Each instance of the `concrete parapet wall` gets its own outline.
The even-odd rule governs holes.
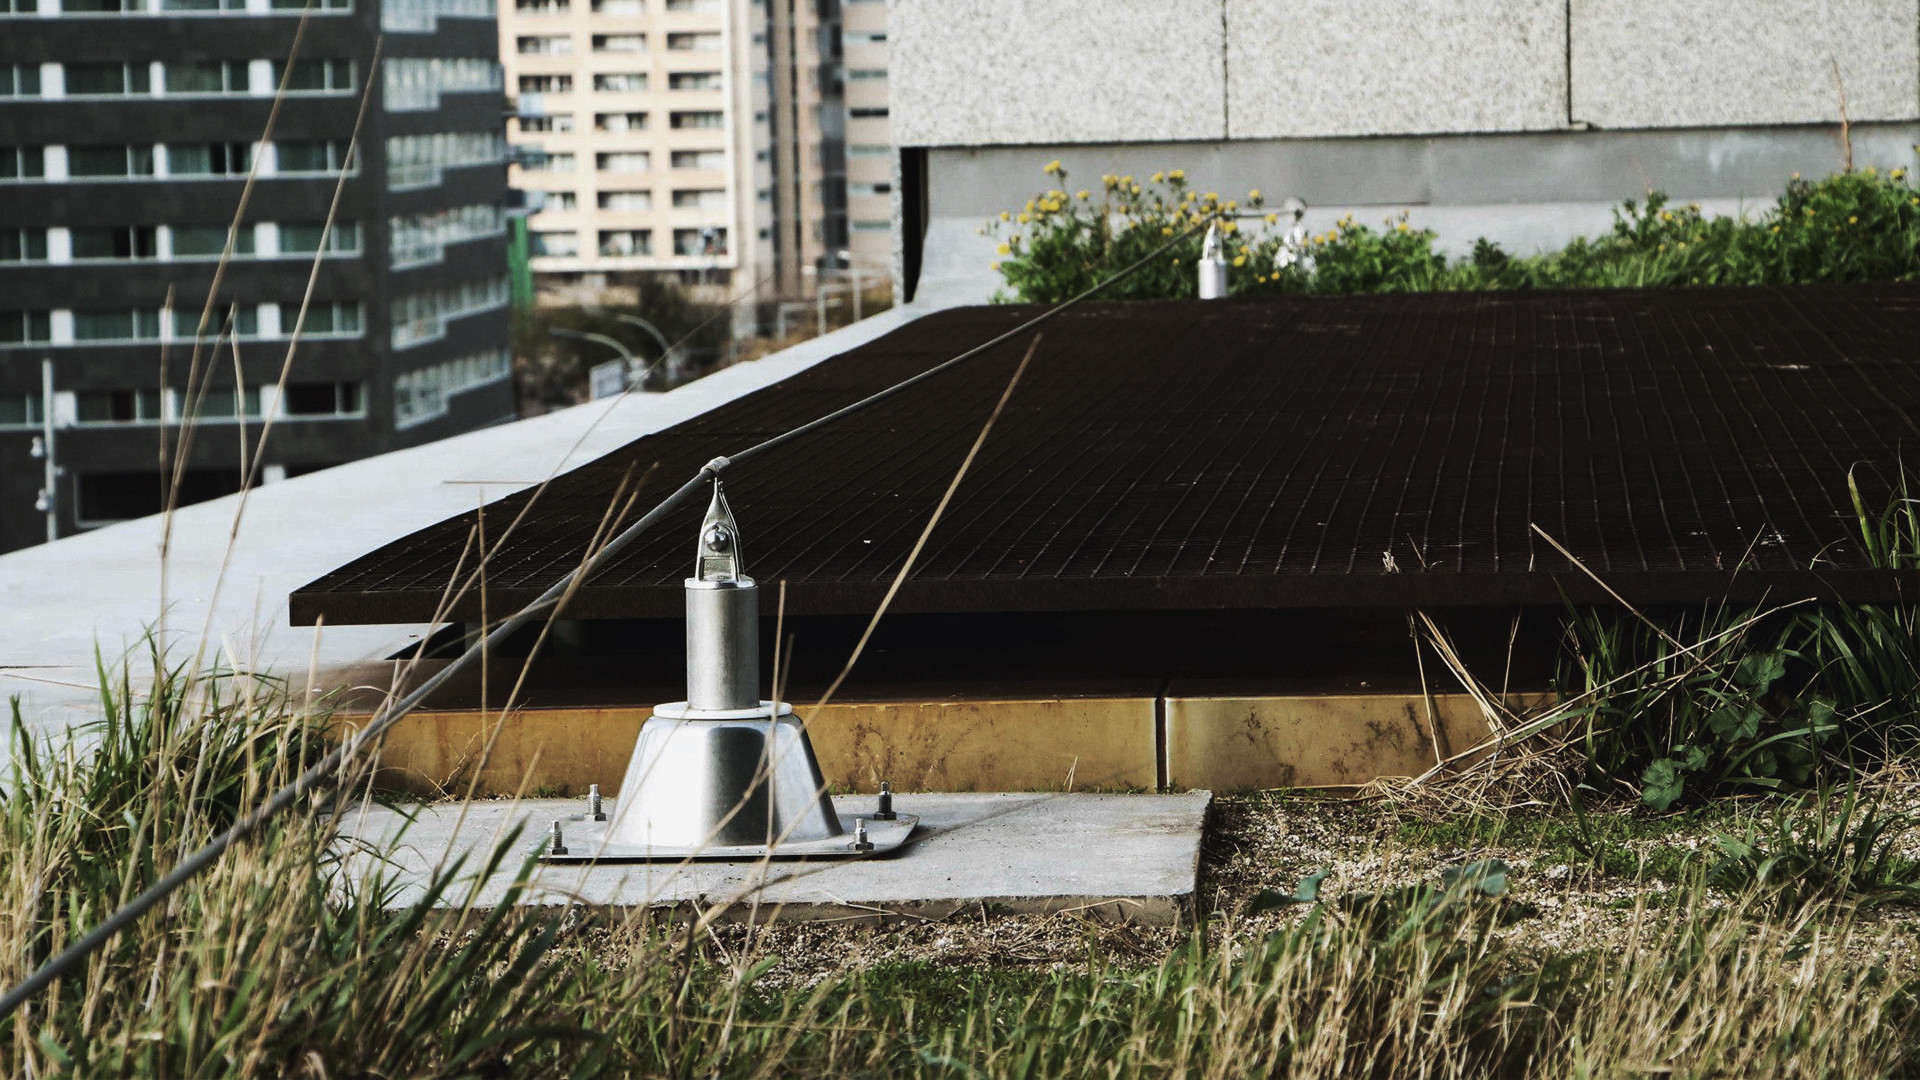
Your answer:
[[[884,778],[901,791],[1124,791],[1156,788],[1215,789],[1346,786],[1423,772],[1441,756],[1459,755],[1486,737],[1489,729],[1473,700],[1464,694],[1212,695],[1171,693],[1164,699],[1139,697],[837,703],[824,707],[808,726],[825,778],[838,791],[873,792]],[[475,711],[414,713],[389,731],[381,752],[381,785],[428,796],[501,795],[581,795],[591,783],[615,796],[637,735],[651,709],[581,707],[484,714]],[[348,729],[365,717],[342,717]]]
[[[1552,131],[1589,125],[1611,129],[1759,126],[1837,122],[1843,85],[1851,120],[1920,119],[1920,12],[1910,0],[1745,0],[1733,4],[1678,0],[1144,0],[1080,7],[1027,0],[895,0],[890,11],[892,120],[895,142],[904,146],[972,146]]]

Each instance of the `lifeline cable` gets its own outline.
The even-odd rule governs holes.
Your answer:
[[[163,899],[218,860],[227,850],[325,781],[365,746],[410,712],[477,657],[552,608],[555,615],[569,591],[733,463],[754,457],[894,396],[1022,334],[1127,277],[1196,233],[1210,218],[1194,224],[1121,270],[995,337],[933,367],[729,457],[718,456],[701,467],[694,476],[511,617],[505,620],[406,696],[380,713],[366,726],[203,847],[186,857],[167,875],[127,903],[0,998],[0,1020],[4,1020],[38,992],[61,977]]]

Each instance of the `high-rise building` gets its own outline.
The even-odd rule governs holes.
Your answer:
[[[771,273],[770,98],[765,57],[768,21],[764,5],[746,0],[509,0],[513,7],[500,13],[500,47],[515,108],[513,185],[530,193],[530,268],[548,284],[604,285],[610,272],[674,271],[688,284],[731,286],[740,274],[752,281]]]
[[[43,540],[51,529],[60,534],[155,512],[162,506],[162,470],[177,471],[183,503],[238,489],[244,465],[266,482],[509,418],[514,410],[507,349],[504,104],[492,0],[248,0],[0,0],[0,551]],[[50,419],[57,476],[49,493],[34,449]]]
[[[844,275],[845,250],[880,276],[890,257],[891,155],[887,140],[885,3],[874,0],[716,0],[515,0],[501,18],[501,49],[516,107],[514,185],[531,193],[531,269],[549,285],[606,286],[610,275],[625,271],[675,272],[688,285],[725,285],[729,295],[757,294],[763,301],[811,295],[821,280]]]
[[[892,203],[894,156],[889,121],[887,5],[883,0],[847,0],[842,8],[841,35],[844,43],[846,230],[845,248],[856,268],[884,279],[890,271],[892,255]]]

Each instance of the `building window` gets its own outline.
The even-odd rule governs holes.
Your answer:
[[[41,393],[14,393],[0,395],[0,427],[41,426],[45,421],[44,403]]]
[[[862,182],[850,182],[847,186],[849,195],[855,195],[866,196],[891,194],[891,182],[866,183]]]
[[[675,209],[725,209],[727,205],[726,191],[718,189],[695,189],[693,190],[674,190],[672,198]]]
[[[672,51],[719,51],[722,47],[722,35],[717,32],[681,32],[667,34],[667,48]]]
[[[553,173],[577,171],[578,163],[576,154],[572,152],[558,152],[552,153],[536,151],[529,154],[521,163],[524,171],[531,172]]]
[[[103,473],[82,473],[76,476],[76,523],[83,527],[92,527],[158,514],[163,508],[163,491],[176,497],[175,506],[185,506],[234,493],[241,488],[237,470],[226,468],[187,468],[181,472],[177,486],[152,471]]]
[[[290,67],[284,62],[276,61],[272,69],[275,86],[284,86],[288,92],[307,93],[341,93],[353,91],[355,85],[353,61],[342,59],[315,59],[295,61]]]
[[[154,155],[152,146],[76,146],[68,148],[68,173],[74,177],[117,177],[150,176],[154,174]]]
[[[890,111],[885,107],[860,107],[848,109],[849,116],[855,119],[886,118]]]
[[[159,311],[152,309],[113,309],[109,310],[78,310],[73,313],[75,341],[157,341],[160,336]]]
[[[643,151],[624,151],[620,152],[606,152],[596,154],[596,170],[602,172],[634,174],[647,172],[650,167],[650,153]]]
[[[856,144],[849,145],[848,152],[851,157],[885,157],[891,154],[891,146],[884,144]]]
[[[598,234],[598,250],[601,255],[610,257],[643,256],[652,254],[651,231],[642,229],[629,230],[601,230]]]
[[[442,260],[446,246],[482,237],[498,235],[504,230],[501,207],[485,204],[475,204],[443,210],[418,213],[405,217],[392,217],[389,223],[389,244],[391,265],[396,268],[434,263]]]
[[[682,150],[672,152],[671,163],[673,169],[699,169],[714,170],[725,169],[726,150]]]
[[[12,147],[0,146],[0,181],[13,180],[39,179],[44,177],[44,149],[40,147]]]
[[[43,311],[0,310],[0,343],[9,345],[45,343],[51,341],[50,312]]]
[[[166,92],[171,95],[200,95],[243,94],[249,91],[249,66],[247,60],[235,61],[171,62],[165,65],[164,84]]]
[[[517,82],[519,94],[542,94],[571,93],[573,86],[572,75],[520,75]]]
[[[381,4],[381,25],[384,30],[408,32],[422,32],[434,30],[440,18],[466,18],[483,19],[492,22],[496,19],[497,11],[494,0],[384,0]]]
[[[598,208],[618,212],[647,212],[652,210],[653,206],[652,192],[648,191],[605,191],[598,193]]]
[[[565,257],[577,256],[579,252],[579,235],[573,231],[549,231],[533,231],[529,233],[530,254],[534,256]]]
[[[64,68],[65,92],[68,97],[144,95],[151,92],[150,66],[145,63],[67,63]]]
[[[591,9],[596,14],[627,16],[640,16],[646,13],[644,0],[592,0]]]
[[[201,392],[198,408],[194,410],[198,420],[214,422],[235,421],[263,416],[260,390],[257,385],[245,387],[238,395],[232,387],[209,388]]]
[[[592,86],[596,92],[645,92],[648,86],[648,77],[646,73],[636,72],[596,73]]]
[[[0,0],[0,15],[21,14],[35,14],[38,9],[38,0]]]
[[[230,336],[241,339],[251,339],[260,337],[260,327],[257,307],[250,305],[237,305],[229,302],[215,307],[208,316],[208,331],[215,336]],[[197,304],[193,307],[172,309],[172,338],[177,341],[195,341],[201,336],[202,309]]]
[[[679,91],[704,90],[722,90],[722,74],[716,71],[711,72],[675,72],[669,74],[669,89]]]
[[[33,97],[41,94],[40,67],[36,62],[22,64],[0,64],[0,97]]]
[[[570,0],[516,0],[515,12],[524,15],[546,15],[563,14],[570,11]]]
[[[558,35],[519,35],[516,40],[516,52],[525,55],[558,55],[573,53],[573,40],[571,35],[560,34]]]
[[[675,129],[719,129],[725,126],[724,112],[714,110],[703,110],[701,111],[675,111],[670,114],[670,126]]]
[[[281,412],[290,417],[349,417],[363,415],[365,410],[362,384],[355,382],[323,382],[319,383],[288,383],[281,399]]]
[[[502,68],[489,58],[390,58],[384,65],[384,108],[389,111],[412,111],[438,108],[443,93],[499,92],[503,84]]]
[[[168,169],[172,176],[197,176],[212,175],[231,176],[247,174],[251,166],[252,145],[247,142],[184,145],[170,144],[167,148]]]
[[[390,308],[392,347],[402,349],[444,336],[447,322],[451,319],[505,306],[508,299],[508,284],[504,275],[430,291],[399,297]]]
[[[597,34],[592,36],[592,48],[594,52],[605,53],[643,53],[647,51],[647,42],[645,33],[621,33],[617,34]]]
[[[140,10],[140,0],[67,0],[61,6],[61,14],[113,14],[125,12],[136,12]]]
[[[499,163],[506,159],[506,143],[503,135],[498,130],[481,132],[442,132],[424,135],[389,137],[386,144],[388,183],[390,189],[399,190],[439,184],[445,169]]]
[[[159,7],[161,11],[186,13],[232,11],[246,11],[246,0],[160,0]]]
[[[71,257],[76,260],[114,260],[151,259],[157,257],[157,229],[152,226],[122,226],[118,227],[75,227],[70,230]]]
[[[889,221],[883,220],[857,220],[851,223],[852,231],[877,233],[890,231],[891,225]]]
[[[15,262],[34,262],[47,260],[47,233],[44,228],[0,229],[0,263]]]
[[[521,133],[566,133],[575,130],[573,114],[553,114],[548,116],[532,117],[519,117],[519,124]]]
[[[865,43],[878,44],[887,42],[887,33],[882,32],[852,32],[845,35],[847,41],[853,43]]]
[[[77,423],[85,424],[130,423],[155,423],[163,418],[162,404],[163,396],[160,388],[150,389],[82,391],[75,393]]]
[[[361,304],[352,301],[334,302],[314,301],[307,306],[303,323],[298,324],[300,335],[311,337],[358,337],[362,333],[363,313]],[[300,305],[296,303],[280,304],[280,319],[283,335],[291,337],[301,316]]]
[[[714,12],[720,10],[720,0],[666,0],[665,9],[669,12]]]
[[[715,227],[674,230],[674,254],[682,256],[700,256],[725,255],[727,251],[727,229]]]
[[[440,363],[419,370],[399,374],[394,381],[395,428],[403,428],[446,414],[450,396],[481,386],[503,381],[511,376],[511,358],[505,350],[493,350]]]
[[[540,193],[546,197],[546,204],[543,209],[554,211],[570,211],[578,208],[577,192],[572,191],[550,191]]]
[[[305,173],[325,174],[341,172],[347,162],[349,143],[344,140],[289,140],[275,143],[275,169],[278,174],[298,174]]]
[[[644,112],[612,112],[595,114],[594,125],[596,130],[610,132],[642,131],[648,129],[648,114]]]
[[[884,80],[887,76],[887,71],[883,69],[851,69],[846,72],[847,79],[854,81]]]
[[[353,10],[351,0],[311,0],[311,9],[317,12],[345,12]],[[270,10],[281,11],[303,11],[308,9],[310,0],[269,0],[268,5]]]
[[[284,254],[312,254],[319,252],[324,232],[327,252],[339,254],[351,254],[360,251],[361,236],[358,222],[336,222],[329,232],[324,223],[305,223],[283,224],[279,226],[279,253]]]

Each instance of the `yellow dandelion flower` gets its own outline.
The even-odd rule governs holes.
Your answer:
[[[1225,204],[1225,208],[1229,211],[1233,211],[1237,209],[1237,200],[1228,200]]]
[[[1119,184],[1123,187],[1128,187],[1133,185],[1133,177],[1129,174],[1125,174],[1119,178]]]
[[[1218,202],[1218,195],[1214,192],[1209,192],[1204,195],[1205,200],[1209,202]]]
[[[1889,176],[1891,179],[1898,180],[1904,178],[1906,171],[1904,168],[1896,168],[1890,172]]]
[[[1221,228],[1224,233],[1231,234],[1237,231],[1238,224],[1230,219],[1222,223]]]
[[[1249,191],[1248,196],[1250,200],[1258,201],[1262,198],[1262,194],[1261,190],[1256,188]]]
[[[1017,217],[1017,222],[1023,225],[1028,223],[1030,219],[1029,214],[1022,212]]]
[[[1183,181],[1185,178],[1184,170],[1178,169],[1170,170],[1169,177],[1175,181]]]
[[[1920,206],[1920,197],[1910,198],[1910,205]]]
[[[990,269],[994,271],[999,271],[1002,265],[1000,261],[995,261],[990,264]]]
[[[1131,187],[1131,193],[1137,195],[1141,194],[1143,189],[1140,184],[1133,184]]]
[[[1164,226],[1161,230],[1163,236],[1172,236],[1175,230],[1169,226]]]
[[[1849,224],[1856,224],[1858,220],[1857,216],[1849,216],[1848,221]]]
[[[1247,256],[1243,254],[1233,258],[1232,265],[1236,267],[1244,266],[1247,261]]]
[[[999,215],[999,220],[1003,222],[1007,222],[1011,220],[1011,214],[1006,211],[1002,211]]]
[[[1801,175],[1798,171],[1791,174],[1791,179],[1796,180],[1796,181],[1801,179]]]
[[[1085,201],[1090,198],[1090,191],[1083,189],[1077,192],[1077,198],[1080,200]]]
[[[1405,221],[1400,221],[1395,226],[1397,230],[1403,232],[1410,231],[1410,225]]]
[[[1027,213],[1030,214],[1034,212],[1036,207],[1036,200],[1028,200],[1024,208]]]
[[[1165,177],[1163,172],[1156,171],[1151,178],[1153,183],[1162,183]]]
[[[997,254],[1003,256],[1011,255],[1011,248],[1009,244],[1003,242],[999,244],[996,250]]]
[[[1049,174],[1063,171],[1062,164],[1059,159],[1055,159],[1044,167],[1043,172]]]
[[[1771,233],[1777,234],[1781,231],[1780,226],[1776,225],[1771,228]]]
[[[1696,202],[1688,203],[1688,209],[1697,213],[1701,208],[1701,204]]]
[[[1677,242],[1677,249],[1682,250],[1686,248],[1687,244],[1684,242]]]
[[[1270,225],[1278,223],[1279,215],[1276,213],[1269,213],[1264,218],[1265,222]]]

